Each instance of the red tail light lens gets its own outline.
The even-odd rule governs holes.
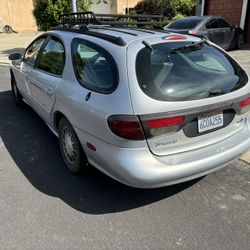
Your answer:
[[[250,105],[250,98],[246,98],[248,99],[244,99],[244,100],[240,102],[240,107],[242,108],[246,106]]]
[[[108,123],[109,127],[113,133],[120,137],[131,140],[144,140],[146,135],[146,138],[162,135],[163,134],[174,133],[180,130],[185,121],[185,116],[179,116],[163,118],[155,119],[143,119],[142,123],[144,128],[143,131],[140,120],[137,116],[112,116],[108,118]]]
[[[159,128],[169,126],[175,126],[183,124],[184,122],[185,117],[183,116],[179,116],[175,117],[166,118],[151,120],[147,121],[147,126],[150,128]]]
[[[140,123],[138,118],[135,116],[113,116],[108,119],[108,124],[112,132],[114,133],[118,136],[126,139],[135,140],[144,140],[144,134]]]
[[[239,105],[241,109],[241,113],[244,113],[249,111],[250,109],[250,97],[248,98],[247,98],[243,100],[239,103]]]
[[[166,37],[165,36],[165,40],[186,40],[187,39],[186,36],[180,35],[171,35]]]
[[[194,35],[198,34],[197,33],[196,31],[191,31],[193,30],[189,31],[189,34]]]

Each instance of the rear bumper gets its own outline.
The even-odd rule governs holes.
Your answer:
[[[152,154],[148,148],[139,149],[123,148],[108,144],[95,138],[78,131],[77,132],[91,164],[106,174],[119,181],[130,186],[142,188],[153,188],[165,186],[183,182],[200,177],[215,171],[224,167],[233,160],[237,158],[250,149],[250,135],[249,126],[246,120],[244,127],[240,131],[224,140],[212,145],[205,147],[189,151],[171,155],[159,157]],[[85,147],[87,141],[96,146],[96,152],[91,151]]]

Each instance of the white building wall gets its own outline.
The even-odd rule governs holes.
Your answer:
[[[93,5],[92,5],[90,10],[97,14],[110,14],[112,13],[111,8],[111,0],[93,0]]]

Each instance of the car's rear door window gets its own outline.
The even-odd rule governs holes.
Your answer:
[[[74,39],[72,43],[72,59],[75,73],[77,78],[81,85],[90,90],[101,93],[107,94],[113,92],[117,85],[118,81],[118,72],[116,64],[111,54],[101,47],[91,42],[85,40],[79,39]]]
[[[222,28],[230,28],[231,27],[229,23],[224,20],[220,18],[218,19],[219,27]]]
[[[186,18],[185,19],[181,19],[174,21],[167,26],[167,28],[172,29],[181,29],[179,30],[184,29],[182,30],[187,29],[193,29],[203,20],[199,18],[192,19],[191,17],[190,19]]]
[[[247,83],[247,76],[243,69],[229,56],[216,48],[204,43],[187,42],[178,42],[164,43],[153,45],[153,50],[147,47],[141,49],[137,55],[136,64],[136,71],[138,82],[142,91],[153,99],[165,101],[181,101],[206,98],[211,96],[216,88],[219,94],[225,94],[237,90]]]

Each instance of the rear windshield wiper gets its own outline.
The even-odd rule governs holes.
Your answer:
[[[155,50],[153,48],[147,41],[143,40],[142,42],[145,46],[146,47],[152,51]]]
[[[206,39],[201,39],[201,40],[197,42],[193,42],[190,44],[183,46],[175,48],[170,49],[170,53],[175,53],[177,51],[187,52],[201,49],[203,44],[206,43]]]

